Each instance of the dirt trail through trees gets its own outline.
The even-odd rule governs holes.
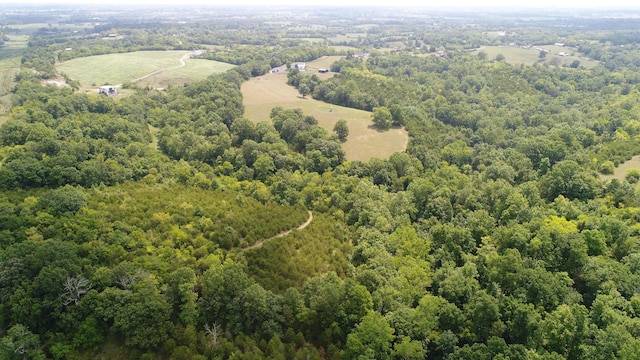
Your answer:
[[[260,240],[258,241],[254,244],[250,246],[243,249],[243,251],[246,251],[259,248],[266,242],[274,239],[277,238],[283,237],[290,234],[293,230],[294,229],[290,229],[290,230],[285,231],[278,234],[272,237],[265,239]],[[299,231],[305,229],[313,220],[313,215],[312,211],[308,211],[309,217],[306,222],[296,228]]]

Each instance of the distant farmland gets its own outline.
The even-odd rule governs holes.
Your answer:
[[[364,111],[330,104],[315,100],[309,97],[302,99],[296,89],[286,84],[286,74],[268,74],[245,82],[242,87],[245,109],[245,117],[255,122],[264,121],[270,121],[269,116],[271,109],[277,105],[287,109],[301,108],[305,114],[313,115],[318,121],[321,126],[331,132],[335,123],[342,118],[347,121],[350,132],[346,142],[342,144],[348,160],[367,160],[375,157],[380,158],[386,158],[393,153],[405,150],[408,142],[408,135],[404,129],[392,129],[388,131],[379,131],[371,126],[371,113]]]
[[[56,66],[57,70],[80,82],[82,88],[89,88],[107,84],[120,84],[137,80],[137,85],[157,87],[165,87],[171,84],[179,84],[199,80],[211,74],[226,71],[235,65],[209,60],[187,58],[191,52],[185,51],[141,51],[137,52],[102,55],[74,59],[67,61]]]
[[[599,62],[595,60],[586,58],[572,48],[552,45],[546,45],[544,46],[537,46],[533,48],[527,49],[515,46],[488,46],[482,47],[477,51],[484,51],[487,55],[487,59],[494,59],[498,54],[502,54],[507,62],[511,63],[532,65],[536,63],[563,66],[568,66],[577,59],[582,67],[589,68],[596,66]],[[539,58],[540,51],[534,49],[539,48],[547,50],[547,56],[543,59]],[[567,56],[560,56],[559,53],[565,53]]]

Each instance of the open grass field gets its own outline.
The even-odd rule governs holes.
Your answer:
[[[489,59],[493,59],[499,54],[504,55],[506,61],[513,64],[519,64],[521,63],[531,65],[538,63],[542,64],[545,63],[551,64],[556,63],[560,66],[567,66],[576,60],[580,61],[580,66],[587,68],[592,68],[598,64],[598,61],[590,59],[588,60],[578,54],[576,50],[566,47],[561,47],[552,45],[538,46],[548,51],[547,55],[543,60],[539,58],[539,51],[534,49],[525,49],[521,47],[506,46],[502,47],[494,46],[488,46],[482,47],[478,50],[487,53]],[[569,54],[569,56],[559,56],[560,51]]]
[[[322,43],[326,40],[323,38],[317,38],[311,37],[307,37],[305,38],[283,38],[283,41],[292,41],[290,40],[297,41],[306,41],[315,44]]]
[[[185,66],[183,67],[170,69],[158,73],[142,80],[138,81],[138,85],[146,86],[146,85],[157,88],[162,87],[166,87],[170,84],[176,85],[200,80],[212,74],[226,71],[234,67],[235,65],[225,63],[216,61],[201,59],[185,59]]]
[[[331,132],[337,120],[343,119],[347,121],[350,132],[346,142],[342,144],[348,160],[367,160],[375,157],[380,158],[386,158],[393,153],[405,150],[408,142],[408,135],[404,129],[392,129],[382,132],[372,128],[371,113],[364,111],[329,104],[309,98],[302,99],[296,89],[286,84],[286,74],[280,73],[278,74],[268,74],[245,82],[242,87],[245,109],[245,117],[255,122],[270,121],[269,116],[272,107],[279,106],[288,109],[301,108],[305,114],[313,115],[318,121],[321,126]]]
[[[380,26],[379,24],[362,24],[354,26],[355,28],[363,30],[368,30],[372,28],[376,28]]]
[[[40,29],[46,28],[52,30],[62,29],[67,30],[81,30],[91,28],[96,24],[87,22],[88,23],[77,23],[73,24],[67,23],[36,23],[20,24],[16,24],[10,25],[11,28],[20,30],[21,33],[26,34],[31,34],[35,32]]]
[[[634,169],[640,169],[640,155],[636,155],[629,160],[621,164],[615,168],[614,173],[610,175],[606,175],[600,174],[600,180],[607,181],[615,179],[622,181],[624,180],[629,170]],[[636,189],[640,188],[640,183],[636,184]]]
[[[340,42],[351,41],[360,37],[365,37],[368,35],[365,33],[349,33],[345,34],[341,34],[331,37],[330,37],[326,39],[332,42]]]
[[[24,51],[27,47],[28,41],[28,35],[8,35],[9,41],[5,42],[4,46],[0,47],[0,60],[8,59],[17,57],[21,57]]]
[[[9,114],[8,114],[11,107],[10,105],[11,103],[11,95],[7,94],[9,95],[0,96],[0,125],[4,124],[8,119],[9,121]]]
[[[143,86],[164,87],[170,84],[178,84],[203,78],[211,74],[225,71],[233,67],[233,65],[214,61],[199,59],[189,59],[185,57],[191,53],[187,51],[142,51],[137,52],[94,56],[70,60],[57,65],[57,70],[80,82],[82,88],[93,87],[108,84],[119,84],[127,82],[135,82]]]
[[[329,46],[337,51],[343,51],[348,52],[346,51],[351,51],[355,52],[360,51],[360,49],[355,47],[339,45],[331,45],[333,46]]]
[[[316,72],[320,69],[329,69],[333,63],[343,58],[344,56],[335,55],[333,56],[324,56],[316,60],[311,61],[307,63],[307,71],[312,71]],[[316,74],[319,76],[324,74]]]
[[[15,76],[18,72],[20,68],[20,57],[14,57],[12,58],[0,59],[0,96],[8,94],[13,86],[15,80]]]

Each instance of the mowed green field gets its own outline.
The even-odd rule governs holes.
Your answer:
[[[170,85],[182,84],[197,81],[203,79],[211,74],[224,72],[234,67],[236,65],[211,60],[199,59],[185,59],[185,67],[169,69],[150,76],[137,82],[140,85],[144,86],[148,85],[155,88],[162,87],[166,87]]]
[[[531,65],[538,63],[542,64],[545,63],[551,64],[556,61],[559,66],[567,66],[576,60],[580,61],[580,66],[587,68],[592,68],[600,62],[592,59],[588,60],[583,57],[575,50],[571,48],[551,45],[537,46],[548,51],[547,55],[544,60],[539,58],[539,51],[533,48],[529,49],[525,49],[521,47],[506,46],[502,47],[494,46],[488,46],[482,47],[477,51],[483,51],[487,54],[489,59],[493,59],[499,54],[504,55],[506,61],[510,63],[520,64],[521,63]],[[556,55],[561,52],[565,52],[570,56],[562,56]]]
[[[303,99],[295,88],[286,84],[287,79],[286,72],[277,74],[269,74],[249,80],[242,85],[242,92],[244,97],[245,117],[255,122],[270,121],[269,115],[272,108],[278,106],[288,109],[301,108],[305,114],[312,115],[316,118],[321,126],[331,132],[337,120],[343,119],[347,121],[350,132],[346,142],[342,144],[348,160],[367,160],[373,158],[386,158],[395,152],[405,151],[408,141],[408,135],[405,130],[396,128],[385,131],[379,131],[372,127],[371,113],[364,111],[329,104],[315,100],[310,97]]]
[[[179,84],[204,78],[214,73],[223,72],[233,67],[234,65],[208,60],[182,58],[189,55],[190,51],[142,51],[138,52],[102,55],[74,59],[56,65],[57,70],[80,82],[83,88],[99,86],[107,84],[119,84],[127,82],[135,82],[143,86],[163,87],[169,84]]]

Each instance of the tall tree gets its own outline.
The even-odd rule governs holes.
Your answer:
[[[391,113],[387,107],[382,106],[374,109],[372,116],[372,120],[376,127],[380,129],[385,130],[389,129],[392,123],[392,117]]]
[[[349,134],[349,129],[346,120],[342,119],[340,119],[335,125],[333,129],[333,130],[337,135],[340,140],[344,142]]]

